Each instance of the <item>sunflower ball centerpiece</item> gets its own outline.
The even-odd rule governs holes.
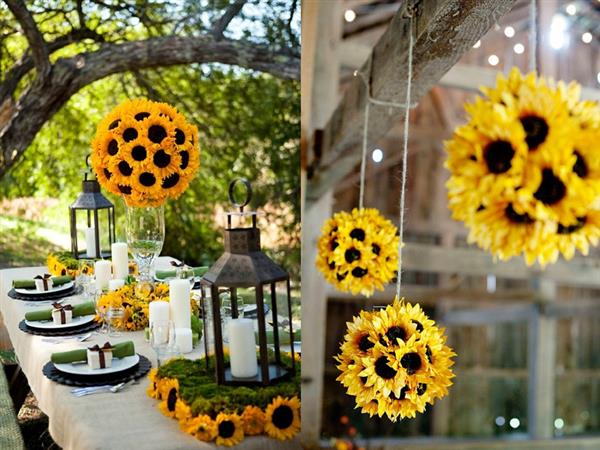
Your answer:
[[[413,305],[397,299],[383,310],[373,311],[363,311],[348,324],[347,332],[339,353],[335,358],[341,373],[337,379],[346,388],[348,394],[355,397],[356,405],[364,413],[381,416],[386,415],[393,423],[399,418],[414,418],[417,412],[424,412],[427,404],[433,404],[435,400],[446,395],[454,377],[452,370],[454,352],[447,346],[444,330],[436,326],[434,321],[426,316],[418,304]]]
[[[557,260],[560,253],[567,259],[571,259],[577,250],[586,255],[590,245],[596,245],[600,234],[600,205],[597,200],[600,193],[600,107],[594,102],[580,101],[580,87],[576,84],[554,83],[532,73],[524,76],[514,68],[506,79],[499,74],[496,88],[482,88],[484,96],[465,106],[470,121],[455,130],[453,137],[446,144],[448,155],[446,165],[452,175],[447,183],[449,203],[453,218],[464,222],[469,229],[469,240],[503,260],[523,254],[528,265],[538,261],[542,266]]]
[[[384,284],[389,282],[395,277],[398,263],[398,230],[389,220],[385,218],[375,209],[355,209],[349,213],[344,211],[336,213],[333,217],[327,220],[322,229],[322,234],[318,242],[317,266],[327,281],[341,291],[368,296],[372,295],[375,289],[384,290]]]
[[[107,191],[123,197],[128,206],[159,206],[168,198],[177,198],[182,194],[197,171],[199,163],[198,130],[170,105],[143,99],[136,99],[123,102],[108,114],[99,124],[92,145],[92,166],[99,182]]]

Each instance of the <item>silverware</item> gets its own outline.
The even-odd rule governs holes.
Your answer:
[[[133,384],[137,384],[139,382],[136,380],[131,380],[129,381],[120,383],[116,385],[107,385],[88,387],[78,388],[71,390],[71,393],[77,397],[79,397],[109,391],[113,393],[117,393],[121,391],[127,387]]]
[[[76,338],[78,342],[83,342],[90,338],[92,336],[92,332],[90,332],[82,336]]]

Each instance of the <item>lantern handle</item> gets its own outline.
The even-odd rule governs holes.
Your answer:
[[[234,206],[239,207],[240,212],[244,212],[243,211],[244,206],[248,205],[252,197],[252,192],[253,194],[252,188],[250,183],[247,179],[243,178],[237,178],[232,180],[229,186],[229,198],[231,202]],[[236,202],[234,195],[234,191],[235,187],[239,182],[243,183],[246,189],[246,197],[242,203]]]

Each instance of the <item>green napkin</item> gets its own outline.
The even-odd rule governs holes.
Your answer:
[[[13,287],[19,289],[35,289],[35,282],[33,278],[31,279],[13,280]],[[60,276],[52,277],[53,286],[59,286],[67,283],[73,280],[73,277],[66,275],[68,276]]]
[[[87,302],[75,305],[74,304],[72,312],[74,317],[83,316],[93,314],[96,312],[94,302]],[[45,309],[43,310],[39,310],[27,312],[25,315],[25,319],[29,321],[35,321],[52,320],[52,309]]]
[[[87,349],[78,349],[70,351],[53,353],[51,356],[51,361],[55,364],[64,364],[82,361],[87,361]],[[133,341],[126,341],[114,345],[112,350],[114,358],[121,358],[134,355],[135,353],[135,349]]]
[[[283,331],[280,328],[279,333],[279,341],[280,345],[290,345],[290,337],[289,332]],[[272,346],[274,342],[273,334],[273,330],[266,330],[267,339],[267,343]],[[301,341],[301,330],[294,330],[294,340],[298,342]],[[259,336],[257,332],[255,332],[255,338],[258,346],[259,340]]]
[[[155,273],[155,277],[162,280],[163,279],[176,277],[177,271],[176,269],[174,270],[166,270],[162,271],[158,270]],[[207,266],[201,266],[192,268],[195,276],[202,276],[208,271],[209,267]]]

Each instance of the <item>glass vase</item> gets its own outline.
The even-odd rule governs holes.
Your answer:
[[[165,235],[164,206],[150,207],[134,207],[126,205],[126,230],[128,247],[139,269],[138,283],[152,283],[151,268],[156,258],[161,252],[163,246]]]

